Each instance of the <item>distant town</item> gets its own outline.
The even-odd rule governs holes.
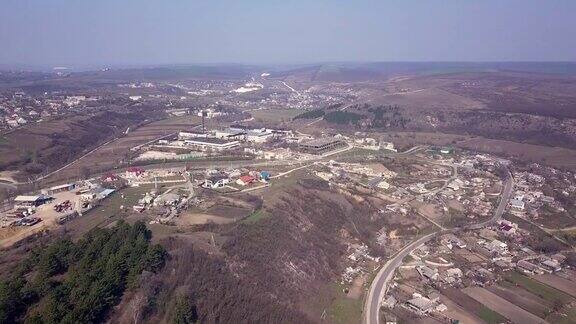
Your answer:
[[[416,122],[403,111],[402,100],[419,102],[423,92],[434,91],[410,84],[384,83],[393,102],[372,103],[377,86],[340,82],[305,82],[295,77],[278,79],[273,72],[254,72],[247,78],[112,82],[82,91],[72,87],[45,91],[22,86],[1,90],[0,102],[3,156],[0,187],[3,199],[0,209],[0,244],[8,257],[18,259],[17,251],[36,249],[57,238],[68,238],[73,242],[125,223],[146,225],[153,241],[166,248],[166,267],[149,273],[165,294],[176,297],[176,288],[189,275],[185,266],[193,258],[197,275],[210,277],[202,265],[216,263],[230,284],[244,285],[246,277],[261,283],[261,289],[293,303],[304,295],[317,305],[308,310],[314,320],[341,323],[505,323],[567,323],[574,320],[576,306],[575,257],[576,229],[576,174],[564,157],[551,161],[528,154],[498,150],[505,143],[472,135],[414,131],[407,126],[437,128],[444,117],[425,116]],[[53,83],[94,82],[78,75],[59,72],[42,76]],[[143,283],[131,293],[152,303],[153,289]],[[168,285],[170,266],[181,271],[176,286]],[[458,86],[474,87],[476,83],[458,81]],[[238,298],[246,293],[230,286]],[[211,290],[224,289],[210,280]],[[295,313],[289,322],[297,321],[303,313]],[[94,72],[105,79],[110,71]]]

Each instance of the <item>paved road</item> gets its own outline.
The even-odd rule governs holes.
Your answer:
[[[411,243],[404,248],[385,264],[378,273],[371,285],[368,297],[366,302],[365,319],[365,323],[370,324],[379,324],[379,314],[380,302],[384,296],[387,290],[387,283],[391,280],[396,269],[402,264],[402,260],[411,252],[423,244],[435,237],[439,232],[434,232],[423,237]]]
[[[439,231],[427,235],[419,239],[408,245],[382,267],[372,283],[366,300],[365,307],[364,324],[379,324],[379,313],[380,303],[387,290],[388,283],[392,278],[395,271],[402,263],[403,258],[424,243],[426,243],[437,235],[447,231]],[[512,193],[514,181],[512,176],[508,170],[508,176],[505,182],[499,203],[491,219],[468,227],[468,229],[478,229],[486,226],[501,219]],[[459,229],[453,229],[453,231]]]
[[[471,229],[479,229],[484,227],[492,223],[496,222],[500,220],[511,197],[514,186],[514,180],[510,172],[508,170],[508,176],[505,181],[503,190],[501,194],[500,200],[492,218],[484,222],[472,225],[466,228]]]

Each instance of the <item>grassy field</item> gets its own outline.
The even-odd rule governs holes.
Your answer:
[[[264,189],[263,193],[264,203],[272,205],[277,202],[278,196],[284,193],[292,187],[296,186],[299,180],[307,178],[315,179],[316,177],[310,172],[311,168],[305,168],[303,169],[297,170],[285,176],[275,178],[270,182],[270,186]]]
[[[260,210],[255,211],[245,218],[242,222],[248,224],[257,222],[262,219],[269,216],[269,214],[263,210],[262,209],[258,209]]]
[[[327,312],[329,321],[333,323],[340,323],[344,324],[353,323],[360,323],[362,316],[362,310],[363,302],[360,298],[359,300],[348,298],[346,296],[342,290],[343,287],[337,284],[334,284],[333,288],[335,296]]]
[[[500,323],[505,322],[505,318],[503,317],[498,313],[482,305],[478,311],[477,312],[477,316],[479,317],[483,320],[488,323]]]
[[[95,207],[80,217],[76,218],[65,224],[66,228],[71,231],[73,237],[79,237],[84,233],[95,227],[104,227],[117,220],[123,219],[128,215],[127,212],[121,210],[120,206],[123,206],[131,211],[132,206],[140,199],[145,192],[149,191],[153,188],[153,184],[149,186],[130,187],[114,193],[109,197],[103,200],[100,205]]]

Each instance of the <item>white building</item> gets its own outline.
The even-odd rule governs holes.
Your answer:
[[[220,151],[232,149],[240,146],[240,141],[229,141],[221,139],[215,138],[205,137],[207,138],[196,138],[192,139],[184,140],[187,146],[191,146],[195,148],[199,149],[203,151],[209,150],[213,150]]]

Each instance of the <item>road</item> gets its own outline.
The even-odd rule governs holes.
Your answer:
[[[288,88],[293,92],[294,92],[299,96],[301,96],[300,92],[295,89],[287,84],[286,82],[282,81],[281,82],[282,84]]]
[[[365,303],[364,324],[379,324],[379,313],[380,303],[386,293],[389,281],[391,280],[395,271],[402,263],[403,258],[420,246],[433,238],[438,234],[448,232],[446,231],[438,231],[427,235],[415,241],[408,245],[399,252],[380,269],[372,283]],[[514,179],[508,170],[508,175],[504,185],[499,203],[492,218],[484,222],[469,226],[468,229],[479,229],[488,225],[501,219],[512,193],[514,185]],[[453,229],[452,231],[459,229]]]
[[[492,223],[496,222],[500,220],[511,197],[514,186],[514,180],[510,172],[507,170],[508,174],[507,178],[505,181],[503,190],[501,194],[500,200],[492,218],[484,222],[472,225],[466,228],[474,230],[482,228]]]
[[[377,274],[371,285],[366,303],[365,316],[365,323],[370,324],[379,324],[379,314],[380,302],[384,296],[387,290],[388,283],[392,278],[395,271],[402,263],[402,260],[410,253],[423,244],[435,237],[440,232],[434,232],[423,237],[409,244],[405,247],[386,263]]]

